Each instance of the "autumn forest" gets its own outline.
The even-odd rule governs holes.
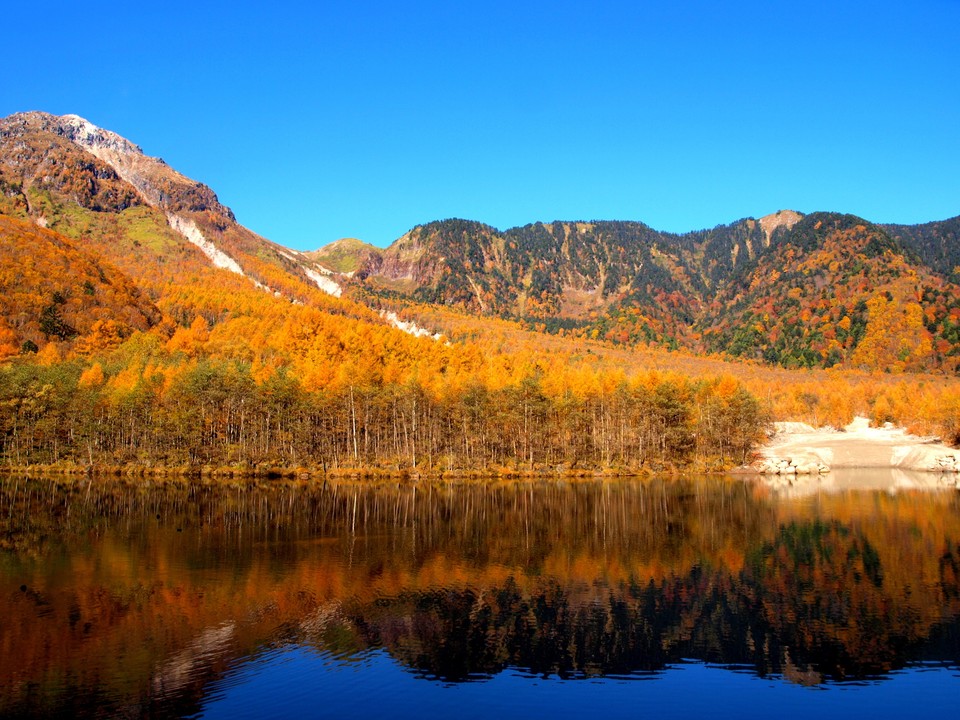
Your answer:
[[[745,463],[773,419],[844,425],[859,413],[877,423],[894,422],[956,442],[960,437],[960,290],[957,281],[957,219],[920,226],[880,226],[847,215],[782,213],[685,235],[661,234],[640,223],[540,223],[503,232],[478,223],[446,221],[419,226],[385,250],[349,241],[306,254],[279,246],[241,227],[213,193],[120,137],[76,117],[26,113],[0,120],[0,458],[6,468],[46,467],[138,473],[380,473],[611,474],[725,468]]]

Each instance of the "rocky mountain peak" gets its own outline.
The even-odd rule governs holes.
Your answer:
[[[759,219],[760,225],[765,234],[766,244],[769,245],[773,232],[780,227],[792,228],[798,222],[803,218],[802,214],[792,210],[784,209],[764,216]]]
[[[144,202],[165,212],[200,211],[211,211],[230,220],[235,221],[232,211],[221,204],[215,194],[209,187],[190,179],[173,169],[162,160],[145,154],[140,147],[118,134],[102,128],[79,116],[70,114],[61,116],[34,111],[15,114],[0,120],[0,138],[19,138],[23,141],[53,136],[61,138],[79,150],[93,156],[133,188]],[[38,148],[47,147],[47,142],[43,141],[33,152],[39,152]]]
[[[99,127],[77,115],[69,114],[60,117],[52,116],[58,122],[63,134],[73,142],[88,149],[101,148],[111,150],[122,154],[143,155],[142,149],[128,140],[117,134]]]
[[[144,155],[141,148],[118,134],[99,127],[78,115],[70,114],[58,116],[38,111],[30,111],[15,114],[3,119],[4,135],[21,135],[32,132],[51,133],[65,138],[77,145],[87,149],[100,148],[126,154]]]

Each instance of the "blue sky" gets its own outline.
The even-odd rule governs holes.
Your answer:
[[[786,208],[851,212],[879,222],[920,222],[960,215],[960,0],[793,2],[459,2],[159,3],[17,3],[4,9],[6,71],[0,89],[0,115],[31,109],[77,114],[127,137],[189,176],[210,185],[245,225],[274,241],[309,250],[346,235],[384,246],[416,224],[449,217],[476,219],[503,228],[539,220],[638,219],[665,231],[693,230]]]

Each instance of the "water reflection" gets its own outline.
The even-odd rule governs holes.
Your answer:
[[[804,685],[881,678],[916,661],[938,661],[954,667],[960,659],[960,497],[956,492],[922,492],[898,485],[898,492],[820,491],[792,498],[759,485],[722,480],[489,484],[473,483],[378,485],[355,483],[234,487],[170,483],[150,486],[15,478],[0,483],[0,715],[176,715],[197,712],[214,686],[238,667],[263,667],[285,648],[310,648],[336,667],[363,662],[380,652],[415,676],[450,683],[497,678],[507,671],[536,679],[657,677],[686,658]]]

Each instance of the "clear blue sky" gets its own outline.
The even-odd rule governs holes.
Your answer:
[[[79,114],[132,140],[189,176],[210,185],[246,226],[281,244],[307,250],[348,235],[384,246],[416,224],[447,217],[473,218],[503,228],[538,220],[626,219],[673,231],[697,229],[782,209],[847,211],[881,222],[918,222],[960,215],[960,0],[836,2],[522,2],[259,2],[53,3],[40,1],[4,7],[5,46],[0,115],[31,109]]]

